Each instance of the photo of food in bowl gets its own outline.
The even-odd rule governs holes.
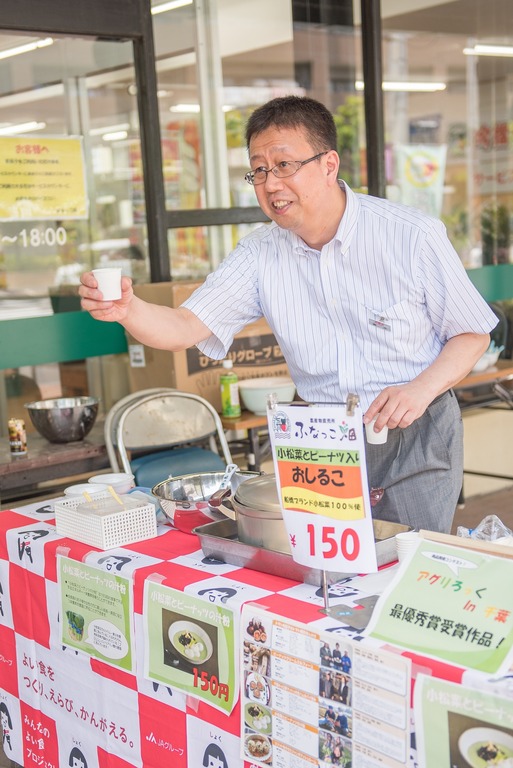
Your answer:
[[[244,716],[245,722],[250,728],[265,735],[270,735],[272,728],[272,722],[271,711],[262,705],[254,703],[249,703],[245,705]]]
[[[244,746],[244,750],[246,755],[251,758],[262,762],[266,762],[270,761],[272,752],[272,747],[270,739],[265,735],[249,733],[245,735]]]
[[[269,704],[271,695],[269,683],[267,681],[260,673],[251,672],[246,675],[245,692],[247,698],[264,706]]]
[[[506,726],[510,723],[503,722],[491,723],[459,712],[447,711],[448,722],[449,744],[450,753],[449,758],[451,768],[513,768],[513,729]]]
[[[460,736],[458,744],[460,752],[467,762],[473,768],[513,768],[513,737],[510,733],[489,727],[478,727],[469,729]]]
[[[172,624],[169,629],[169,638],[175,650],[189,661],[199,664],[203,663],[212,656],[213,648],[212,643],[209,637],[203,629],[193,622],[185,621],[177,621]]]

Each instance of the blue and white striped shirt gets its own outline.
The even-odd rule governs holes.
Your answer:
[[[297,235],[273,223],[259,228],[241,240],[235,249],[183,305],[199,317],[213,332],[210,338],[198,345],[203,353],[217,360],[225,357],[236,334],[247,324],[264,316],[276,336],[300,396],[310,402],[344,402],[348,392],[358,392],[364,411],[384,387],[411,381],[436,359],[448,338],[465,333],[487,333],[498,323],[495,315],[472,284],[440,221],[409,207],[353,192],[345,185],[346,207],[335,237],[319,251],[309,248]]]

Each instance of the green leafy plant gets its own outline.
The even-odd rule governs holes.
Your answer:
[[[361,182],[360,143],[359,139],[360,128],[363,124],[363,100],[360,95],[348,96],[343,104],[338,106],[333,114],[337,132],[337,150],[341,158],[340,175],[352,188],[360,188]]]
[[[483,263],[484,265],[491,264],[508,263],[509,259],[510,234],[510,220],[509,211],[505,205],[489,204],[482,210],[481,217],[481,232]]]

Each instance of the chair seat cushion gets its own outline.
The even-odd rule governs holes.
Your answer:
[[[225,469],[225,463],[219,455],[213,452],[199,447],[192,446],[190,447],[173,449],[136,458],[130,462],[137,486],[152,487],[158,483],[165,480],[170,476],[176,477],[187,474],[223,470]]]

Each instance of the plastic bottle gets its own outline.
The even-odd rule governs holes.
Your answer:
[[[241,409],[239,397],[238,377],[233,370],[233,362],[230,358],[223,361],[223,370],[220,377],[222,411],[222,415],[229,418],[238,418],[241,414]]]

